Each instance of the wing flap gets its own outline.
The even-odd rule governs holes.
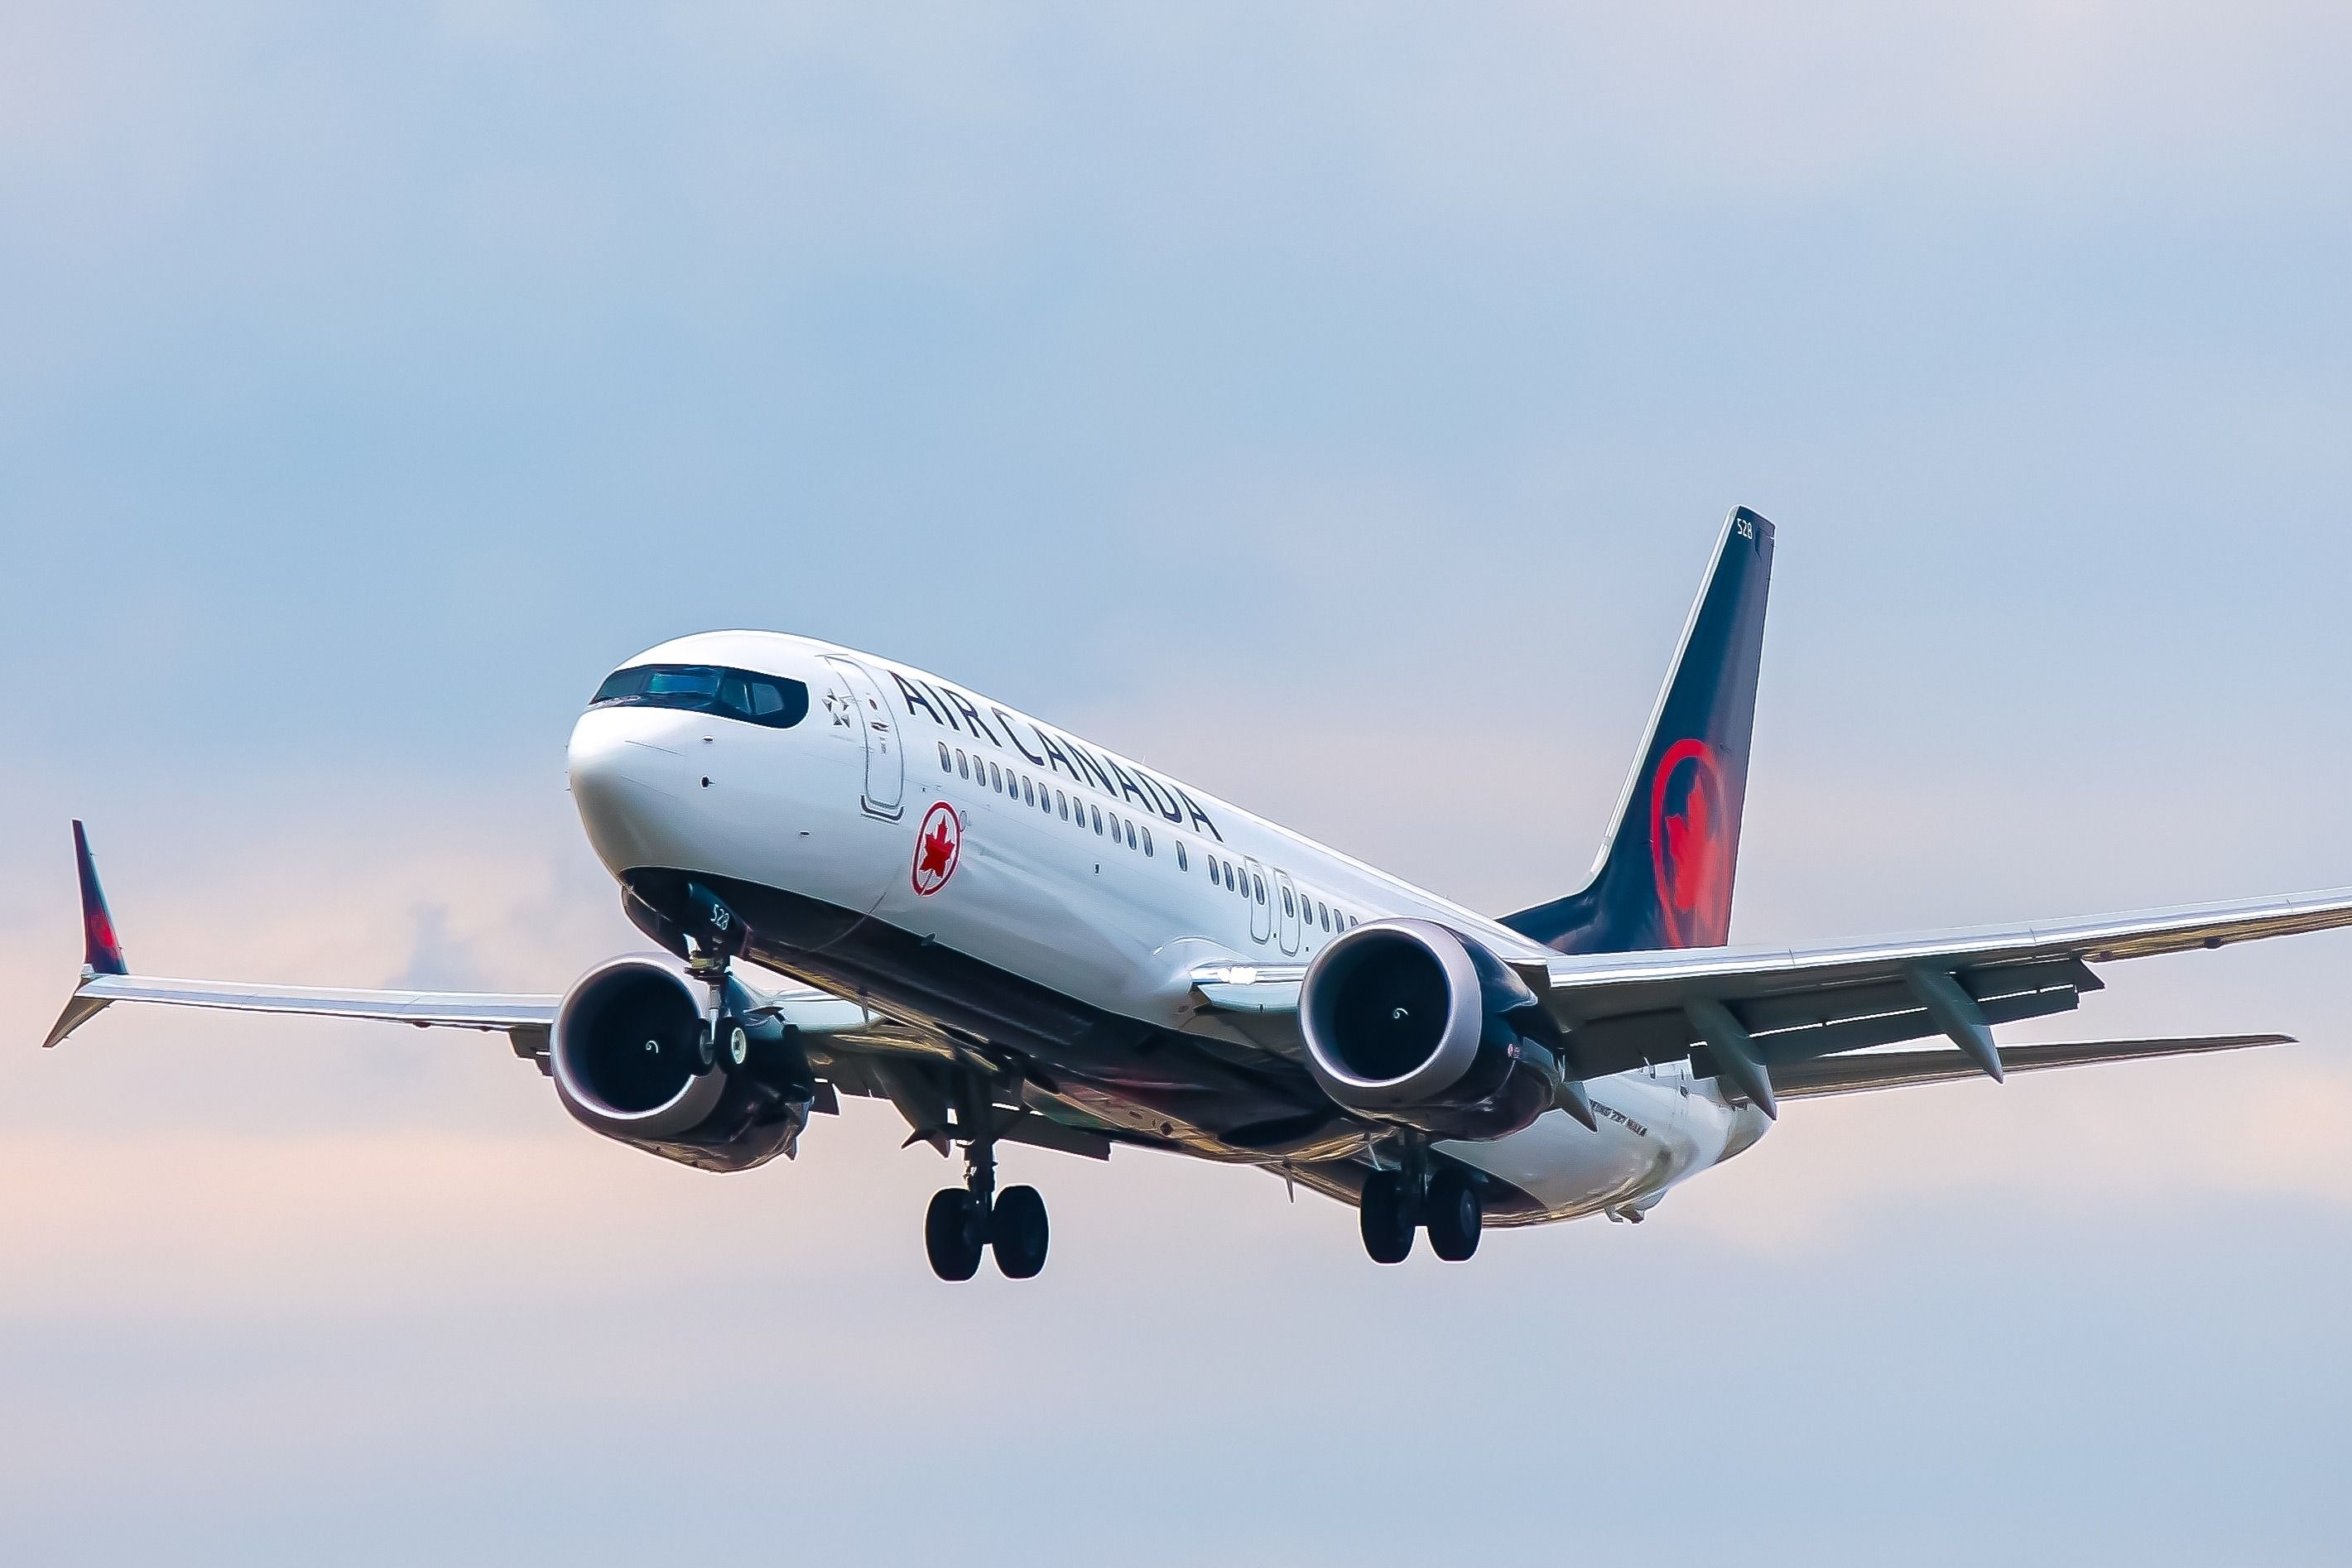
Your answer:
[[[1983,1077],[1979,1066],[1960,1050],[1873,1052],[1797,1064],[1776,1071],[1772,1081],[1781,1098],[1825,1096]],[[2017,1072],[2204,1053],[2292,1043],[2292,1037],[2271,1034],[2244,1035],[2003,1047],[1999,1053],[2005,1071]]]

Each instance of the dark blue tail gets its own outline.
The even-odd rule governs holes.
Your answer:
[[[1744,507],[1728,517],[1714,560],[1591,882],[1577,893],[1503,918],[1503,923],[1564,953],[1609,952],[1723,945],[1727,939],[1774,541],[1773,524]]]

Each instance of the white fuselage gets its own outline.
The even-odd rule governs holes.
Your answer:
[[[1549,951],[1486,918],[1175,780],[908,666],[789,635],[726,631],[677,639],[630,662],[728,666],[805,682],[812,699],[805,720],[776,730],[689,711],[647,707],[593,707],[577,724],[569,753],[573,795],[595,852],[614,875],[653,867],[755,883],[871,918],[1104,1012],[1190,1034],[1266,1046],[1243,1021],[1201,1006],[1191,976],[1205,963],[1305,964],[1351,922],[1396,915],[1438,921],[1510,959],[1544,959]],[[1646,1208],[1665,1187],[1750,1145],[1766,1124],[1753,1107],[1730,1103],[1678,1063],[1592,1082],[1597,1131],[1556,1110],[1508,1138],[1440,1145],[1447,1154],[1510,1183],[1538,1201],[1545,1218]],[[919,843],[941,802],[953,813],[950,846]]]

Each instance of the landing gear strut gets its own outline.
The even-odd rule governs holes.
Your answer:
[[[1430,1172],[1425,1152],[1418,1152],[1403,1169],[1376,1170],[1364,1182],[1360,1202],[1360,1228],[1367,1254],[1378,1264],[1400,1264],[1411,1254],[1416,1229],[1426,1226],[1433,1253],[1445,1261],[1465,1261],[1475,1253],[1482,1229],[1483,1205],[1470,1174],[1454,1166]]]
[[[944,1281],[963,1281],[974,1277],[984,1251],[992,1251],[1000,1272],[1011,1279],[1033,1279],[1044,1268],[1049,1243],[1048,1219],[1042,1195],[1031,1185],[1016,1185],[995,1192],[993,1112],[985,1091],[968,1084],[959,1098],[957,1111],[961,1130],[968,1130],[965,1187],[941,1189],[930,1201],[925,1221],[926,1250],[934,1273]]]
[[[688,884],[688,900],[701,918],[702,928],[688,964],[689,974],[709,986],[708,1021],[700,1044],[698,1073],[708,1073],[723,1059],[740,1068],[749,1062],[751,1044],[747,1030],[727,1010],[730,960],[742,946],[744,925],[722,900],[698,883]]]

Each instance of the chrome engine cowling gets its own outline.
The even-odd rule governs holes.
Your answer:
[[[589,970],[563,994],[547,1045],[550,1070],[564,1109],[591,1131],[672,1160],[711,1170],[741,1171],[792,1151],[810,1110],[814,1081],[789,1028],[758,1014],[750,993],[730,978],[723,1031],[741,1027],[746,1033],[746,1060],[704,1063],[702,1043],[708,1022],[708,986],[668,955],[637,954],[611,959]]]
[[[1435,922],[1413,918],[1365,921],[1334,941],[1309,965],[1301,991],[1300,1019],[1310,1070],[1330,1098],[1351,1111],[1448,1138],[1489,1140],[1520,1130],[1561,1101],[1565,1054],[1559,1032],[1527,985],[1483,945]]]

